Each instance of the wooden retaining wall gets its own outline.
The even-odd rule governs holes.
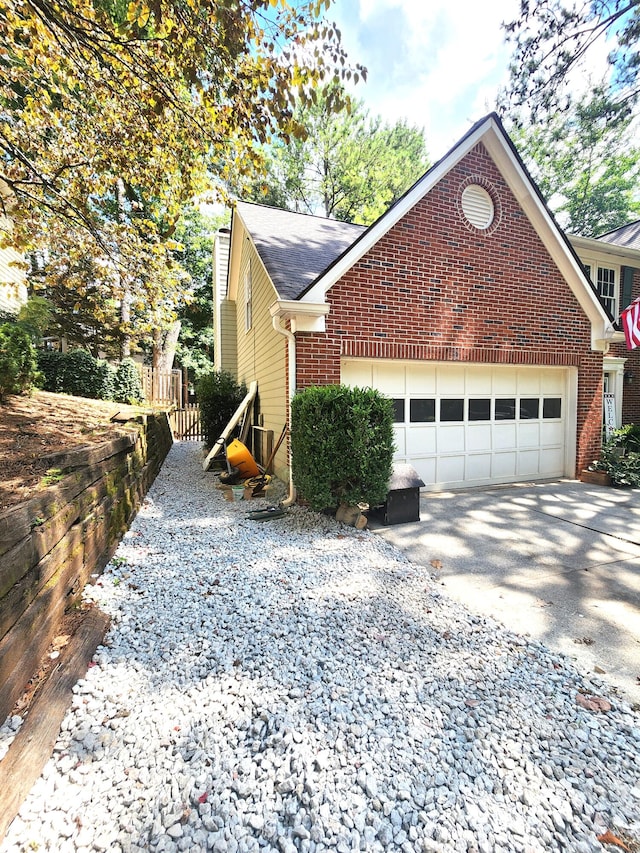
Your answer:
[[[104,443],[74,450],[52,458],[52,465],[66,473],[56,485],[50,486],[31,499],[0,514],[0,723],[8,716],[57,632],[64,612],[78,600],[91,574],[102,570],[112,555],[160,468],[173,440],[166,413],[141,416],[123,426],[125,433]]]

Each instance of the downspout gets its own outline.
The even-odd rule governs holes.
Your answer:
[[[296,387],[296,348],[295,335],[281,324],[281,317],[276,314],[272,319],[273,328],[278,333],[286,337],[288,342],[288,422],[290,428],[291,422],[291,403]],[[293,505],[296,499],[296,489],[293,482],[291,458],[291,454],[289,450],[289,493],[286,499],[282,502],[282,506],[287,507]]]

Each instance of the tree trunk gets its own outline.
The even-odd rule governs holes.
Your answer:
[[[164,342],[162,350],[161,365],[161,369],[169,373],[173,366],[177,344],[181,328],[181,321],[175,320],[167,331],[164,336]]]
[[[161,369],[163,344],[163,335],[162,330],[158,328],[154,328],[152,334],[153,343],[152,356],[152,367],[156,371]]]
[[[177,320],[173,322],[168,330],[163,330],[155,327],[152,333],[153,343],[153,348],[152,363],[153,367],[167,373],[171,371],[173,364],[178,339],[181,328],[181,322]]]

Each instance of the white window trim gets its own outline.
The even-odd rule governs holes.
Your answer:
[[[621,289],[621,265],[612,262],[610,256],[586,255],[585,256],[579,255],[580,259],[583,266],[590,266],[590,271],[589,276],[597,290],[597,268],[600,267],[613,270],[615,275],[614,298],[614,310],[613,312],[614,320],[618,319],[620,311]]]

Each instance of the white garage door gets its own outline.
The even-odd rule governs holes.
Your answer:
[[[394,400],[396,452],[394,459],[412,464],[429,488],[454,488],[550,478],[573,474],[573,458],[575,454],[575,375],[565,368],[548,368],[353,360],[342,360],[342,383],[352,386],[375,388]]]

